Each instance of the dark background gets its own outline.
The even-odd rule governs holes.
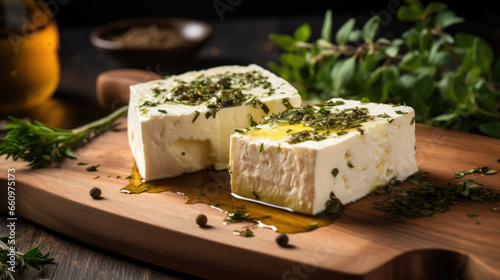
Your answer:
[[[63,27],[98,25],[121,19],[140,17],[187,17],[222,23],[226,21],[245,19],[258,19],[265,18],[282,19],[302,17],[322,16],[327,9],[331,9],[335,18],[344,16],[365,18],[375,14],[387,15],[388,6],[393,5],[398,7],[404,4],[404,0],[376,0],[372,1],[360,0],[324,1],[281,1],[259,0],[204,0],[182,1],[178,0],[160,1],[145,0],[130,2],[113,0],[109,1],[55,0],[46,1],[54,12],[59,25]],[[453,28],[452,31],[473,32],[487,40],[491,45],[498,46],[500,39],[500,9],[493,6],[496,1],[480,0],[474,1],[443,1],[460,16],[466,18],[466,22]],[[396,15],[391,14],[392,18],[387,28],[393,31],[402,31],[405,25],[396,20]],[[216,6],[222,9],[226,8],[221,19],[217,11]],[[422,1],[426,5],[432,1]]]
[[[273,20],[284,23],[278,25],[278,29],[269,29],[270,32],[292,33],[295,27],[285,22],[295,19],[299,23],[309,20],[313,29],[313,39],[319,36],[322,20],[315,21],[310,19],[322,19],[326,10],[331,9],[334,17],[333,28],[334,32],[347,18],[354,17],[358,20],[357,25],[358,29],[371,16],[377,14],[382,17],[382,22],[387,22],[379,35],[384,36],[398,36],[411,25],[399,22],[396,15],[389,12],[391,6],[398,8],[404,4],[404,0],[376,0],[372,1],[360,0],[325,1],[280,1],[258,0],[223,0],[159,1],[145,0],[129,2],[113,0],[109,1],[81,0],[45,0],[54,13],[60,28],[67,28],[87,26],[97,26],[121,19],[143,17],[189,17],[208,21],[217,27],[231,24],[235,21],[242,21],[246,24],[253,21],[266,20]],[[448,32],[470,32],[480,36],[490,43],[494,49],[495,53],[500,53],[500,8],[493,6],[496,1],[480,0],[473,1],[443,1],[460,16],[465,18],[465,22],[452,27]],[[424,6],[432,1],[422,1]],[[233,40],[242,39],[237,37]]]
[[[310,23],[312,30],[311,42],[320,36],[325,11],[331,8],[333,15],[332,29],[334,33],[348,18],[355,18],[358,30],[372,16],[376,14],[381,16],[381,27],[377,36],[381,36],[391,39],[398,37],[413,24],[399,22],[395,13],[391,13],[391,6],[397,9],[404,4],[404,0],[391,0],[357,1],[353,0],[333,1],[291,1],[235,0],[158,1],[146,0],[128,2],[122,1],[45,0],[47,4],[54,14],[60,30],[60,42],[61,82],[55,95],[56,99],[78,104],[80,108],[69,110],[78,116],[79,122],[83,123],[105,114],[110,110],[98,110],[96,94],[96,81],[99,74],[108,70],[126,67],[93,47],[89,39],[91,32],[100,25],[121,19],[145,17],[186,17],[204,20],[213,25],[214,35],[194,58],[173,70],[163,63],[145,64],[134,68],[145,69],[163,75],[169,75],[223,65],[247,65],[253,63],[266,67],[270,61],[275,60],[280,50],[268,42],[268,33],[292,34],[296,28],[305,22]],[[467,32],[476,34],[486,40],[492,47],[498,59],[500,52],[500,12],[498,8],[493,7],[493,1],[477,0],[475,1],[447,1],[449,8],[465,19],[464,23],[458,24],[445,30],[450,33],[459,32]],[[75,126],[73,122],[59,122],[52,125],[67,127]],[[47,110],[39,110],[43,113],[33,115],[41,121],[51,121],[42,118]],[[422,1],[426,5],[431,1]]]
[[[327,9],[331,9],[335,14],[344,13],[369,13],[373,10],[377,12],[386,9],[389,4],[393,4],[399,6],[403,4],[405,0],[386,0],[362,1],[358,0],[328,1],[292,1],[236,0],[205,0],[183,1],[178,0],[162,1],[145,0],[130,2],[111,0],[113,1],[49,0],[48,3],[58,3],[60,9],[56,16],[58,22],[65,26],[100,24],[119,19],[134,17],[163,16],[170,16],[189,17],[208,20],[215,20],[220,19],[214,6],[221,6],[228,5],[232,9],[224,14],[225,19],[269,17],[285,17],[323,14]],[[478,0],[480,1],[445,1],[449,7],[463,17],[482,19],[488,11],[499,10],[493,8],[494,1]],[[424,5],[432,1],[423,1]]]

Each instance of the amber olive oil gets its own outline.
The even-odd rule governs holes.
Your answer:
[[[227,215],[234,214],[244,217],[238,221],[255,223],[258,227],[268,228],[281,233],[295,233],[308,231],[331,224],[335,217],[334,215],[321,214],[313,216],[297,213],[233,197],[231,193],[229,172],[225,171],[206,171],[184,175],[172,178],[148,182],[143,182],[135,165],[133,171],[130,177],[130,183],[120,191],[137,194],[144,192],[156,193],[168,191],[184,195],[186,199],[186,204],[203,203],[223,212]],[[226,218],[223,222],[227,223],[235,220]]]
[[[59,34],[57,25],[53,18],[47,16],[48,21],[46,25],[42,26],[36,26],[32,29],[24,29],[22,28],[10,30],[5,28],[0,28],[0,112],[8,112],[20,110],[32,107],[41,104],[53,95],[60,81],[60,67],[58,55],[59,45]]]

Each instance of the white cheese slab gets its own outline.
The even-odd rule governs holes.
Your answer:
[[[402,180],[418,171],[416,162],[414,110],[406,106],[397,106],[338,99],[331,99],[335,101],[342,100],[346,104],[333,107],[329,110],[343,110],[347,108],[363,107],[368,109],[368,114],[375,116],[385,113],[387,117],[377,117],[361,125],[362,131],[354,130],[342,135],[318,141],[308,141],[291,144],[285,139],[278,139],[272,135],[276,129],[275,125],[259,125],[258,133],[236,133],[231,136],[230,161],[231,184],[233,193],[246,197],[289,208],[301,213],[310,214],[317,214],[325,210],[325,206],[332,192],[343,204],[353,202],[363,197],[376,187],[386,185],[391,179]]]
[[[221,108],[215,115],[207,116],[215,110],[207,108],[207,102],[196,105],[188,105],[171,102],[163,102],[175,87],[179,86],[180,81],[189,82],[194,80],[201,75],[208,76],[220,74],[245,73],[254,71],[267,78],[276,93],[268,95],[270,88],[259,87],[241,91],[242,93],[254,96],[268,107],[270,114],[282,111],[287,108],[282,100],[287,99],[292,107],[301,106],[301,99],[296,89],[287,82],[268,71],[256,65],[248,66],[223,66],[200,71],[194,71],[164,79],[134,85],[130,87],[130,100],[128,114],[128,135],[130,147],[140,174],[145,181],[171,177],[186,173],[212,168],[219,170],[227,168],[229,160],[229,146],[230,136],[236,128],[241,128],[250,124],[250,118],[257,123],[266,115],[262,109],[251,104]],[[145,102],[158,103],[153,107],[142,106]]]

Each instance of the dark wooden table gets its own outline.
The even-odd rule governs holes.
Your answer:
[[[41,271],[28,269],[22,279],[198,279],[190,275],[152,265],[136,260],[117,255],[69,238],[26,220],[18,220],[16,230],[19,249],[23,251],[40,244],[43,252],[49,252],[55,259],[55,263],[44,267]],[[95,81],[98,74],[104,71],[123,67],[93,48],[89,41],[89,35],[94,26],[75,27],[67,28],[61,25],[61,58],[62,74],[60,86],[54,98],[55,107],[62,112],[57,119],[50,118],[51,108],[30,112],[31,116],[43,122],[66,128],[74,127],[109,113],[97,105],[95,94]],[[213,21],[215,33],[211,40],[194,59],[174,70],[170,70],[164,65],[146,65],[142,68],[164,75],[205,68],[218,65],[237,64],[243,65],[255,63],[265,67],[267,63],[275,58],[278,50],[267,41],[268,33],[279,33],[292,34],[294,29],[304,22],[309,22],[313,29],[312,39],[319,37],[323,15],[286,18],[268,18]],[[472,23],[472,28],[483,31],[488,28],[493,32],[498,29],[499,23],[477,21]],[[335,14],[334,30],[351,16]],[[0,235],[6,235],[6,216],[2,213],[0,221]],[[401,27],[390,24],[381,34],[390,36],[389,30],[397,32]],[[353,15],[362,23],[371,16],[369,12]]]

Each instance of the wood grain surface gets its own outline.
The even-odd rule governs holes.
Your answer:
[[[58,166],[31,171],[24,162],[0,161],[0,180],[1,188],[0,211],[5,212],[7,208],[6,188],[8,168],[16,168],[16,216],[27,219],[64,235],[97,247],[149,263],[206,278],[317,279],[411,279],[500,279],[500,213],[490,210],[500,204],[483,205],[476,203],[463,203],[451,207],[451,211],[433,217],[413,219],[403,218],[395,219],[382,212],[372,209],[373,203],[379,197],[369,196],[347,206],[345,213],[328,226],[304,233],[290,234],[290,248],[279,247],[275,242],[276,233],[268,229],[255,229],[255,237],[245,238],[232,234],[233,230],[241,228],[241,224],[223,225],[224,214],[203,204],[185,205],[183,195],[168,192],[130,195],[118,191],[128,183],[125,177],[130,174],[133,164],[126,137],[126,131],[106,133],[76,151],[77,160],[66,160]],[[476,135],[417,125],[417,163],[421,171],[427,171],[441,183],[448,183],[456,171],[488,165],[493,169],[500,169],[500,140]],[[178,182],[189,187],[204,187],[214,177],[197,174],[184,176]],[[496,190],[500,190],[500,173],[492,176],[471,175],[466,176]],[[199,212],[208,216],[210,228],[199,228],[194,221]],[[103,199],[93,200],[87,192],[94,186],[99,186],[103,192]],[[96,172],[87,172],[78,162],[101,165]],[[467,213],[476,213],[479,217],[469,217]]]
[[[43,228],[23,219],[16,220],[16,242],[19,251],[25,252],[34,247],[39,245],[43,253],[49,252],[51,257],[55,258],[53,264],[48,264],[37,270],[30,267],[22,274],[21,280],[40,280],[38,279],[66,280],[70,279],[77,280],[81,279],[104,280],[196,280],[203,279],[191,275],[182,273],[134,259],[106,251],[60,234],[49,229]],[[6,235],[6,227],[8,223],[8,216],[4,214],[0,214],[0,224],[2,237]]]

